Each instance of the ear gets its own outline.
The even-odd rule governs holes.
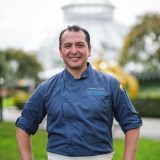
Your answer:
[[[60,57],[63,58],[62,52],[60,47],[59,49]]]
[[[88,57],[91,57],[91,48],[90,46],[89,51]]]

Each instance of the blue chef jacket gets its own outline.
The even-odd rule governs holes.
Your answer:
[[[141,127],[142,122],[137,112],[129,100],[125,90],[121,88],[119,82],[112,76],[93,70],[90,64],[81,76],[80,79],[74,79],[72,75],[65,69],[65,70],[39,85],[31,97],[27,102],[24,107],[22,114],[16,123],[16,126],[23,129],[29,134],[35,134],[39,125],[45,116],[47,115],[47,124],[46,129],[48,133],[48,138],[47,151],[67,156],[90,156],[110,153],[113,151],[112,140],[112,125],[114,116],[119,123],[124,133],[131,129]]]

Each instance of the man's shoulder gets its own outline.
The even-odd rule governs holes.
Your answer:
[[[93,71],[96,77],[104,78],[105,79],[111,81],[117,81],[117,78],[112,74],[108,72],[105,72],[105,73],[94,69]]]
[[[53,81],[60,78],[64,78],[63,77],[64,70],[54,75],[45,82],[48,82]]]
[[[40,85],[41,86],[47,88],[45,87],[50,87],[52,85],[56,82],[58,83],[62,81],[63,79],[63,72],[65,71],[62,71],[54,75],[50,78],[42,82]]]

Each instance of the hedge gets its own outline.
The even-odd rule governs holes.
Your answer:
[[[20,110],[22,110],[27,100],[28,100],[30,96],[31,95],[23,91],[17,91],[13,97],[14,101],[14,105]]]
[[[137,99],[132,99],[132,102],[134,106],[139,113],[141,117],[149,117],[156,118],[160,118],[160,98],[135,98]]]

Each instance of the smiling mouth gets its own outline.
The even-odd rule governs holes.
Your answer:
[[[70,57],[71,60],[76,61],[80,59],[80,57]]]

